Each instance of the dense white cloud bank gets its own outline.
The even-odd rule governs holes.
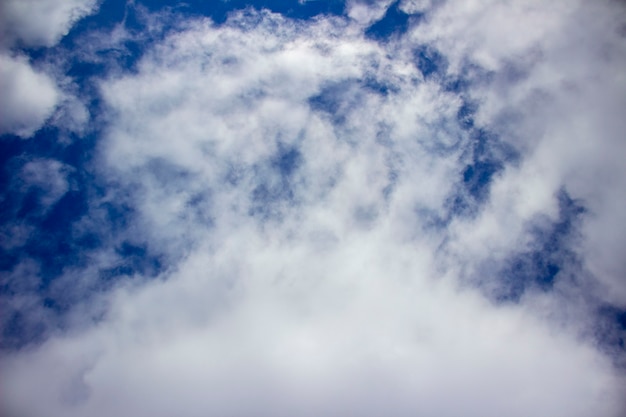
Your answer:
[[[419,24],[387,42],[376,43],[363,35],[363,21],[380,14],[363,3],[353,4],[351,19],[323,17],[305,23],[250,10],[233,15],[219,28],[207,20],[193,20],[146,52],[135,72],[103,79],[100,86],[107,108],[107,127],[98,149],[98,173],[121,187],[110,198],[122,199],[140,214],[133,233],[167,256],[168,268],[156,281],[135,277],[101,298],[108,311],[98,323],[84,323],[82,308],[73,317],[81,331],[53,332],[46,342],[31,350],[2,358],[3,397],[9,415],[46,416],[339,416],[623,416],[624,381],[615,363],[624,360],[601,351],[589,333],[594,325],[593,310],[602,303],[626,304],[620,250],[625,244],[623,205],[626,195],[624,117],[626,50],[619,30],[624,11],[611,3],[521,1],[506,5],[493,1],[438,1]],[[562,267],[549,291],[531,287],[515,302],[497,303],[488,295],[498,290],[507,260],[538,245],[534,231],[565,216],[559,198],[564,192],[588,208],[579,228],[566,237],[569,252],[555,254]],[[486,152],[504,166],[493,177],[489,193],[466,213],[451,209],[451,199],[464,194],[463,177],[476,158],[476,132],[482,129],[499,139],[485,142]],[[419,69],[416,50],[437,51],[445,60],[434,73]],[[459,112],[470,103],[478,103],[471,130],[459,123]],[[405,2],[403,9],[423,11],[431,2]],[[467,89],[446,88],[448,80],[462,78]]]

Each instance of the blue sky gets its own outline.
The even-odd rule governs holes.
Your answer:
[[[554,1],[368,0],[247,1],[7,0],[0,7],[0,108],[0,249],[0,349],[1,411],[8,416],[218,416],[393,415],[622,416],[625,410],[626,265],[622,259],[626,240],[626,157],[624,8],[619,2]]]

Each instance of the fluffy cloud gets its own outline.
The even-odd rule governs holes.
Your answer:
[[[616,366],[624,352],[606,352],[591,334],[598,325],[597,309],[606,303],[625,303],[620,260],[623,190],[623,120],[619,114],[626,88],[621,73],[626,55],[612,4],[524,1],[505,8],[500,2],[440,2],[402,36],[375,43],[363,35],[363,23],[380,18],[384,11],[361,1],[347,8],[352,17],[320,17],[310,21],[292,21],[262,10],[234,13],[222,27],[202,19],[192,20],[147,51],[133,72],[103,77],[100,86],[108,123],[98,143],[94,170],[112,185],[112,196],[138,213],[131,232],[168,261],[157,280],[137,274],[104,293],[89,296],[97,307],[81,306],[68,313],[69,330],[51,330],[47,341],[25,352],[8,353],[1,361],[8,415],[97,416],[235,415],[239,416],[378,415],[479,416],[489,415],[622,416],[624,384]],[[522,281],[522,273],[549,274],[548,283]],[[424,12],[430,2],[405,2],[402,10]],[[505,288],[511,275],[521,281],[521,289]],[[589,29],[587,41],[572,36],[582,26]],[[41,166],[23,170],[36,183]],[[48,163],[49,172],[62,172]]]
[[[62,105],[62,110],[59,116],[61,123],[71,130],[78,131],[85,126],[85,109],[79,101],[62,92],[53,68],[36,68],[23,56],[10,50],[19,47],[53,47],[67,33],[76,21],[94,11],[97,5],[96,0],[76,0],[68,1],[46,0],[8,0],[0,3],[0,74],[2,78],[2,103],[3,113],[0,117],[0,134],[11,133],[25,138],[29,137],[45,123],[57,106]]]
[[[59,99],[61,94],[54,82],[49,76],[33,69],[24,57],[5,54],[0,54],[0,71],[2,96],[0,105],[4,108],[0,118],[0,133],[14,133],[22,137],[29,137],[39,128],[52,113]]]
[[[5,0],[0,6],[0,25],[2,29],[2,42],[5,46],[19,42],[29,46],[52,46],[58,42],[62,36],[68,33],[71,26],[82,17],[93,12],[97,5],[97,0]]]
[[[106,416],[119,411],[139,416],[166,415],[181,409],[191,416],[210,414],[255,415],[336,415],[344,412],[373,417],[391,411],[398,415],[455,415],[461,407],[470,416],[506,413],[517,417],[548,412],[557,416],[618,415],[619,387],[608,362],[589,346],[579,345],[563,334],[558,335],[521,309],[495,307],[473,292],[459,294],[449,283],[433,281],[428,259],[416,248],[399,247],[392,236],[366,234],[331,244],[283,242],[269,243],[253,231],[235,233],[217,249],[204,248],[188,258],[168,280],[118,291],[107,323],[79,337],[51,340],[38,351],[18,357],[3,367],[3,375],[12,379],[6,393],[11,404],[30,404],[30,414]],[[33,390],[38,394],[38,402],[27,401]]]
[[[626,200],[625,165],[619,162],[626,157],[626,146],[621,133],[626,127],[624,119],[618,116],[619,109],[624,107],[626,84],[618,69],[626,64],[626,50],[621,33],[623,22],[623,9],[607,14],[605,2],[583,6],[574,2],[554,2],[549,8],[538,2],[527,1],[508,8],[499,3],[482,2],[464,6],[451,1],[430,16],[432,24],[418,27],[412,34],[414,39],[432,40],[450,61],[450,71],[464,72],[463,62],[469,61],[491,71],[489,83],[476,83],[469,91],[470,98],[481,104],[475,116],[477,122],[494,130],[505,140],[524,153],[521,164],[513,169],[507,169],[492,187],[492,200],[479,222],[466,225],[474,231],[485,230],[492,245],[501,247],[502,229],[517,230],[539,211],[556,216],[553,196],[561,186],[574,197],[581,200],[590,214],[585,218],[581,252],[586,265],[605,286],[602,296],[611,302],[623,305],[626,300],[625,270],[619,254],[626,235],[623,216],[618,209]],[[484,19],[495,24],[468,24]],[[475,247],[475,238],[471,237],[467,247]],[[460,12],[472,18],[457,18]]]

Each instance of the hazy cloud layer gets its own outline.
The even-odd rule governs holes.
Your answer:
[[[39,342],[2,356],[3,406],[9,416],[224,416],[459,416],[622,416],[624,412],[623,344],[624,330],[602,315],[626,306],[626,267],[620,254],[625,244],[626,158],[624,107],[626,103],[624,9],[613,2],[541,1],[451,1],[347,2],[346,15],[297,20],[250,8],[232,14],[224,24],[141,11],[158,37],[128,72],[118,67],[92,78],[101,102],[98,137],[88,167],[97,180],[73,235],[98,228],[102,245],[82,264],[65,268],[47,290],[59,305],[41,307],[38,262],[24,261],[1,277],[14,295],[3,300],[32,327],[44,326]],[[77,190],[72,167],[50,159],[37,159],[21,167],[22,188],[35,191],[42,212]],[[159,262],[135,265],[116,282],[111,267],[122,258],[147,258],[149,253],[160,253]],[[403,30],[371,30],[373,22],[406,16]],[[132,216],[112,216],[112,206],[127,207]],[[19,247],[21,240],[6,236],[2,247]],[[28,233],[28,224],[15,224],[15,236]],[[85,46],[84,56],[96,56],[95,43]],[[134,36],[129,30],[118,37],[121,44]]]

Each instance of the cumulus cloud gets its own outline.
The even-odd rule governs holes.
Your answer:
[[[364,26],[383,17],[386,7],[360,2],[348,3],[348,17],[321,16],[309,21],[293,21],[267,11],[247,10],[232,14],[222,26],[200,18],[185,23],[148,50],[131,73],[114,73],[99,82],[107,124],[97,146],[93,172],[111,184],[111,195],[136,213],[132,234],[168,261],[157,278],[138,273],[93,297],[98,301],[69,311],[65,331],[50,331],[48,339],[27,351],[8,352],[1,361],[8,415],[91,416],[233,415],[237,416],[392,415],[622,416],[625,384],[618,367],[624,351],[606,351],[594,335],[600,306],[626,303],[619,249],[623,243],[621,204],[625,199],[622,107],[626,89],[620,71],[626,58],[615,5],[608,3],[522,1],[509,5],[487,1],[402,2],[401,11],[426,13],[426,19],[412,22],[405,34],[376,42],[364,35]],[[44,161],[23,171],[31,182],[43,181],[42,171],[63,191],[62,167]],[[59,281],[68,287],[76,278],[76,270]],[[20,270],[36,276],[36,268],[25,264]],[[573,35],[588,27],[586,40]]]
[[[58,119],[70,130],[79,131],[85,126],[85,110],[81,103],[70,95],[62,93],[64,83],[57,79],[56,68],[36,68],[25,56],[13,51],[22,47],[51,47],[57,44],[62,37],[67,34],[76,21],[97,9],[97,0],[76,0],[68,1],[46,0],[7,0],[0,3],[0,70],[2,78],[2,103],[3,113],[0,117],[0,134],[11,133],[24,138],[32,136],[46,121],[57,107],[61,105],[62,111]]]
[[[50,77],[44,73],[35,70],[24,57],[1,53],[0,58],[0,70],[2,95],[1,100],[3,111],[0,117],[0,133],[13,133],[22,137],[29,137],[41,126],[52,113],[59,99],[61,94],[58,88]]]
[[[387,10],[391,4],[396,3],[392,0],[382,1],[358,0],[346,1],[346,14],[356,22],[363,25],[367,26],[383,18]]]
[[[5,46],[20,42],[29,46],[52,46],[58,42],[62,36],[68,33],[71,26],[82,17],[93,12],[97,6],[97,0],[5,0],[0,6],[0,25],[2,29],[2,42]]]

